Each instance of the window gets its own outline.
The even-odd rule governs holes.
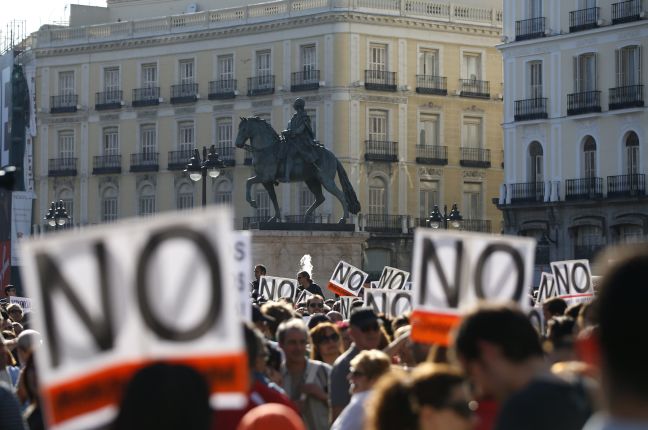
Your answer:
[[[234,78],[234,63],[233,54],[227,55],[221,55],[217,57],[217,78],[220,80],[230,80]]]
[[[220,118],[216,119],[216,142],[215,142],[217,150],[221,155],[224,151],[221,149],[225,148],[232,148],[232,119],[228,117],[226,118]]]
[[[180,84],[193,84],[195,80],[194,67],[194,59],[188,60],[179,60],[179,68]]]
[[[178,149],[183,152],[190,152],[195,148],[194,141],[194,125],[193,121],[186,121],[178,123]]]
[[[597,78],[596,63],[597,58],[595,53],[587,53],[574,58],[574,79],[575,91],[576,93],[594,91],[597,89]]]
[[[534,183],[540,183],[544,181],[543,174],[543,149],[540,143],[534,140],[529,146],[529,182]]]
[[[439,115],[433,114],[420,114],[419,137],[419,144],[422,146],[434,146],[439,144]]]
[[[577,246],[595,246],[603,244],[603,239],[602,235],[603,233],[600,227],[596,226],[583,226],[578,229],[577,242]]]
[[[193,208],[194,204],[194,196],[193,189],[191,185],[185,183],[180,186],[178,190],[176,205],[178,210],[188,210]]]
[[[255,199],[257,203],[256,213],[256,217],[266,219],[270,217],[270,200],[267,191],[263,188],[257,187],[255,194]]]
[[[527,0],[528,15],[529,19],[542,17],[542,4],[543,0]]]
[[[482,80],[481,65],[481,54],[477,53],[463,53],[463,67],[464,79],[473,80]]]
[[[596,7],[596,0],[578,0],[578,9],[587,9]]]
[[[272,77],[271,54],[271,50],[256,51],[256,68],[257,84],[262,88],[267,88],[273,85]]]
[[[463,212],[464,219],[475,220],[482,219],[483,214],[482,203],[482,183],[464,183],[463,188],[464,203]]]
[[[70,130],[66,130],[58,132],[58,154],[59,158],[66,159],[73,158],[75,154],[74,141],[74,132]]]
[[[118,127],[105,127],[103,130],[103,146],[102,150],[104,156],[114,156],[119,154],[119,153]]]
[[[314,109],[306,109],[306,111],[310,118],[311,126],[313,133],[313,134],[316,138],[317,134],[317,111]]]
[[[642,81],[641,76],[641,46],[629,46],[616,50],[616,82],[617,87],[640,85]]]
[[[464,117],[463,121],[462,138],[462,146],[466,148],[482,148],[482,118],[476,117]]]
[[[101,196],[101,221],[105,223],[110,222],[115,222],[118,218],[118,195],[117,191],[115,187],[107,187],[103,192]]]
[[[387,46],[383,44],[371,44],[369,48],[369,55],[368,64],[369,70],[379,71],[383,71],[387,70]]]
[[[215,199],[215,203],[220,204],[231,204],[232,199],[231,186],[231,182],[223,180],[218,183],[216,187]]]
[[[429,181],[425,180],[420,182],[419,203],[419,217],[421,221],[429,218],[433,210],[434,206],[439,204],[439,181]]]
[[[138,216],[147,216],[151,215],[155,213],[155,190],[153,186],[149,184],[145,184],[147,185],[142,186],[140,190],[138,202]]]
[[[315,197],[313,194],[305,184],[301,184],[299,191],[299,214],[304,216],[308,209],[315,201]]]
[[[418,54],[418,60],[419,74],[429,76],[439,76],[439,63],[438,65],[439,54],[438,50],[430,49],[421,49]]]
[[[529,95],[528,93],[530,99],[537,99],[543,97],[543,84],[542,65],[542,61],[533,61],[528,63],[528,70],[529,76],[528,80],[529,84],[528,91],[529,89]]]
[[[69,219],[66,226],[72,227],[74,224],[74,195],[72,191],[68,189],[65,189],[59,193],[59,200],[63,200],[63,205],[69,217]]]
[[[643,230],[640,226],[636,225],[624,225],[619,227],[619,241],[622,243],[639,243],[644,242],[644,235]]]
[[[592,178],[596,177],[596,142],[591,136],[587,136],[583,145],[583,173],[585,178]]]
[[[104,92],[114,92],[120,90],[120,71],[119,67],[108,67],[104,69]]]
[[[74,72],[70,71],[65,72],[59,72],[59,95],[74,95],[75,91]]]
[[[370,181],[369,188],[369,214],[376,214],[383,215],[387,214],[386,193],[386,188],[385,181],[379,177],[375,177]]]
[[[316,79],[316,76],[314,72],[317,68],[316,46],[312,44],[301,46],[301,53],[300,57],[301,61],[301,69],[304,75],[303,77],[304,81]]]
[[[142,125],[140,131],[140,141],[141,151],[145,156],[143,161],[153,161],[156,151],[157,153],[156,136],[156,130],[155,125],[148,124],[146,125]],[[152,157],[147,160],[146,155]]]
[[[387,120],[387,112],[380,110],[370,110],[369,115],[369,128],[368,132],[370,141],[388,141]]]
[[[625,147],[625,167],[626,173],[630,175],[639,173],[639,140],[637,135],[635,132],[631,132],[626,136]]]
[[[141,79],[143,88],[152,88],[158,86],[158,82],[157,63],[148,63],[146,64],[142,64],[141,69]]]

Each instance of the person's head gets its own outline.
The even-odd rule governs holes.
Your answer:
[[[648,247],[644,246],[637,248],[631,248],[625,255],[620,252],[614,256],[619,258],[603,277],[596,309],[598,318],[603,388],[608,397],[610,412],[614,417],[620,408],[626,407],[627,414],[634,408],[634,413],[648,408],[648,374],[646,367],[643,340],[646,336],[645,329],[648,324],[648,314],[645,307],[648,302],[648,290],[645,283],[648,278]]]
[[[287,364],[293,364],[302,363],[305,359],[306,350],[309,340],[309,334],[306,326],[301,319],[294,318],[280,324],[277,333],[277,340],[281,349],[283,350]]]
[[[454,337],[454,350],[467,375],[482,395],[493,395],[501,399],[505,398],[517,389],[515,377],[519,376],[519,372],[511,372],[538,360],[542,361],[543,353],[537,333],[525,314],[519,310],[505,306],[489,306],[483,305],[465,316],[460,323]]]
[[[253,408],[244,415],[236,430],[304,430],[306,429],[300,416],[292,409],[285,405],[277,403],[268,403]]]
[[[343,349],[346,351],[351,345],[352,341],[350,334],[350,325],[348,321],[337,322],[336,325],[340,334],[342,341],[343,345]]]
[[[244,334],[244,338],[248,360],[248,366],[251,372],[257,371],[262,373],[265,369],[265,364],[267,356],[266,342],[262,333],[254,326],[248,323],[244,323],[243,326]]]
[[[338,329],[336,325],[330,322],[319,324],[310,330],[311,346],[311,359],[331,363],[344,351],[341,337]]]
[[[264,303],[261,307],[261,312],[265,315],[270,317],[274,320],[267,323],[268,327],[270,331],[272,338],[276,338],[276,332],[278,327],[282,322],[290,319],[296,316],[292,308],[288,305],[276,302],[271,301]]]
[[[313,315],[317,313],[321,314],[325,314],[324,307],[325,303],[323,297],[316,294],[309,297],[307,301],[307,307],[309,314]]]
[[[333,311],[329,311],[326,315],[333,323],[335,323],[343,321],[343,317],[341,313],[337,311],[331,310]]]
[[[551,362],[561,362],[577,360],[575,348],[576,332],[576,323],[574,319],[568,316],[552,317],[547,323],[547,332],[545,345],[545,349]]]
[[[310,284],[311,282],[310,278],[310,274],[306,271],[302,271],[297,274],[297,281],[300,286],[304,288],[306,288],[311,285]]]
[[[570,305],[565,311],[564,315],[572,318],[576,321],[580,312],[580,311],[585,304],[586,303],[575,303],[577,304]]]
[[[542,305],[545,321],[549,321],[552,317],[557,316],[563,316],[567,308],[567,304],[564,299],[556,297],[552,298],[547,300]]]
[[[350,393],[357,393],[370,390],[382,375],[389,371],[391,365],[391,361],[389,356],[383,352],[378,350],[366,350],[361,352],[350,361],[350,372],[348,378],[350,382]]]
[[[294,101],[293,105],[294,109],[298,111],[303,110],[305,107],[305,102],[302,98],[298,98]]]
[[[378,347],[381,341],[382,333],[380,329],[380,324],[376,314],[371,308],[365,307],[352,309],[349,322],[350,324],[350,337],[358,349],[362,350],[379,348]]]
[[[15,286],[11,284],[9,284],[5,287],[4,291],[6,296],[15,296],[17,295],[17,291]]]
[[[17,322],[13,322],[15,323],[12,323],[12,330],[16,336],[20,335],[21,332],[22,334],[23,329],[24,329],[22,324]]]
[[[257,264],[254,268],[254,273],[256,280],[259,280],[261,276],[267,275],[266,274],[267,270],[265,266],[260,264]]]
[[[206,430],[210,428],[212,414],[209,403],[210,391],[205,378],[194,369],[183,365],[175,365],[163,363],[158,363],[145,367],[137,372],[127,385],[120,406],[118,415],[112,426],[112,430],[135,430],[147,428],[159,430],[170,430],[185,429]]]
[[[257,305],[252,305],[252,321],[258,330],[265,335],[270,333],[269,328],[269,324],[275,322],[272,317],[263,313]]]
[[[22,307],[18,304],[17,303],[13,303],[7,306],[7,312],[10,318],[13,322],[18,322],[22,321],[23,317],[23,311]]]
[[[577,322],[578,330],[581,331],[596,324],[595,318],[596,300],[595,301],[583,304],[579,311],[579,314],[577,318]]]
[[[391,320],[391,330],[394,334],[394,338],[398,337],[395,334],[398,329],[405,326],[409,326],[410,322],[409,323],[409,318],[405,315],[401,315]]]
[[[21,366],[24,366],[27,361],[34,351],[40,347],[42,343],[42,338],[39,332],[31,329],[27,329],[22,331],[16,338],[16,349],[18,361],[20,362]]]
[[[307,326],[309,331],[311,330],[320,324],[325,323],[330,323],[331,321],[325,314],[321,313],[317,313],[312,315],[308,321],[308,322]]]

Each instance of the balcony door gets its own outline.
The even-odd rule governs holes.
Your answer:
[[[590,136],[588,136],[585,141],[583,145],[583,178],[594,178],[597,176],[596,159],[596,154],[597,148],[596,141]]]
[[[540,143],[534,140],[529,147],[529,174],[528,178],[529,182],[536,185],[536,193],[542,188],[541,184],[544,182],[543,165],[544,162],[543,157],[543,149]]]
[[[527,0],[528,19],[539,18],[543,16],[543,8],[542,6],[543,0]]]
[[[628,46],[620,49],[616,50],[616,77],[617,87],[622,87],[640,85],[642,81],[641,76],[641,46]]]
[[[634,175],[639,173],[639,140],[637,134],[634,132],[630,132],[626,138],[625,145],[625,168],[626,174],[630,175]]]
[[[529,81],[528,90],[528,98],[533,99],[539,99],[543,97],[543,85],[542,62],[540,61],[534,61],[529,63],[528,70],[528,83]]]
[[[597,58],[595,53],[586,53],[574,58],[574,78],[575,92],[578,93],[593,91],[597,90]]]
[[[301,46],[301,70],[303,73],[303,81],[310,81],[316,78],[315,73],[317,67],[316,46],[313,44]]]

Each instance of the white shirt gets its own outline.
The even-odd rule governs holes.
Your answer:
[[[372,392],[372,390],[367,390],[365,391],[353,394],[349,403],[332,425],[331,430],[362,430],[364,427],[364,422],[365,416],[364,407],[367,399]]]

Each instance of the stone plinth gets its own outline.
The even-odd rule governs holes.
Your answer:
[[[369,234],[362,232],[302,231],[286,231],[252,230],[252,250],[253,264],[264,264],[268,270],[268,275],[290,278],[295,278],[300,268],[299,264],[300,260],[305,254],[309,254],[312,258],[313,271],[312,278],[327,293],[326,286],[330,277],[338,262],[343,260],[359,268],[362,268],[362,254]]]

